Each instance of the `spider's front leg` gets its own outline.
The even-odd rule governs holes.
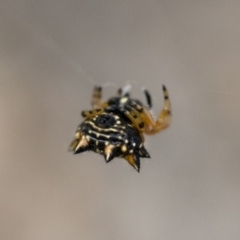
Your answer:
[[[102,91],[102,87],[100,86],[95,86],[92,94],[91,104],[93,108],[94,109],[101,108]]]
[[[82,111],[82,113],[81,113],[84,118],[87,118],[92,117],[103,112],[105,107],[106,103],[102,103],[102,87],[98,86],[95,86],[93,90],[92,96],[91,103],[93,109],[92,110]]]
[[[171,106],[169,98],[168,92],[165,86],[164,85],[162,86],[164,97],[164,106],[158,117],[156,121],[155,122],[152,116],[146,109],[142,115],[143,120],[146,124],[145,126],[144,133],[149,134],[153,134],[157,133],[162,130],[166,128],[170,125],[171,119]]]

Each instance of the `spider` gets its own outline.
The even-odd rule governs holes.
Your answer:
[[[144,92],[147,102],[147,106],[144,106],[139,100],[131,98],[127,87],[118,90],[118,94],[107,101],[102,102],[102,89],[99,85],[94,88],[91,102],[92,106],[92,110],[81,112],[84,119],[77,129],[74,140],[70,144],[69,150],[77,154],[89,150],[96,152],[104,156],[106,162],[110,161],[115,157],[123,158],[139,172],[140,170],[140,158],[151,158],[144,146],[144,134],[155,134],[166,128],[170,125],[171,115],[171,109],[169,97],[166,87],[162,84],[162,88],[164,97],[164,106],[162,110],[155,121],[150,111],[152,104],[151,97],[148,91],[144,88]]]

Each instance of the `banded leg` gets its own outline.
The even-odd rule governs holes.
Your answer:
[[[84,111],[81,113],[84,118],[88,118],[94,116],[103,112],[105,107],[108,106],[108,102],[103,102],[102,104],[102,87],[100,86],[95,86],[94,90],[93,91],[92,97],[91,104],[93,108],[93,110],[88,111]]]
[[[171,118],[171,108],[168,93],[166,88],[163,84],[164,102],[164,107],[157,119],[157,121],[154,120],[150,112],[145,108],[135,102],[131,100],[128,100],[124,98],[120,101],[122,101],[124,114],[131,120],[134,125],[138,130],[147,134],[154,134],[169,126]]]
[[[144,130],[144,123],[141,114],[143,111],[144,110],[142,106],[138,104],[134,101],[130,99],[126,98],[122,98],[120,102],[122,105],[122,110],[125,115],[130,119],[133,124],[139,131],[143,132]]]
[[[93,91],[92,97],[91,104],[93,108],[93,109],[100,108],[101,106],[102,91],[102,87],[98,86],[95,86],[94,90]]]
[[[102,108],[96,108],[98,109],[88,110],[82,111],[81,115],[83,116],[81,117],[88,118],[92,117],[98,114],[100,114],[105,110]]]
[[[151,109],[152,107],[152,101],[150,93],[144,88],[143,87],[143,91],[145,95],[147,102],[148,108]]]
[[[162,86],[164,97],[164,106],[157,119],[156,122],[153,119],[149,112],[145,111],[143,112],[142,116],[143,120],[146,124],[146,126],[144,132],[144,133],[149,134],[154,134],[166,128],[170,125],[171,119],[171,106],[169,98],[168,92],[165,86],[164,85]]]
[[[132,87],[130,84],[128,84],[122,88],[119,88],[117,92],[118,97],[129,97],[130,95],[130,91]]]

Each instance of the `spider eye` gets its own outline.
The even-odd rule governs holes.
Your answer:
[[[97,126],[103,128],[108,128],[113,126],[116,122],[115,118],[113,116],[105,114],[100,115],[98,118],[97,118],[95,123],[96,125]]]

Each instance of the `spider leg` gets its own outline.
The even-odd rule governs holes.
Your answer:
[[[152,115],[147,108],[144,107],[132,100],[128,98],[122,98],[120,102],[122,106],[122,110],[125,115],[130,119],[133,124],[138,130],[147,134],[154,134],[166,128],[170,125],[171,115],[171,107],[168,93],[166,88],[163,84],[164,102],[164,107],[160,113],[156,121],[153,119]]]
[[[92,97],[91,104],[93,108],[93,109],[100,108],[101,106],[102,91],[102,87],[100,86],[95,86],[94,90],[93,91]]]
[[[119,88],[117,92],[117,96],[120,98],[122,95],[122,88]]]
[[[143,87],[143,91],[145,95],[147,102],[148,108],[151,109],[152,107],[152,101],[150,93],[144,88]]]
[[[149,134],[154,134],[166,128],[170,125],[171,119],[171,106],[169,98],[168,92],[165,86],[164,85],[162,86],[164,97],[164,106],[157,119],[156,122],[153,119],[153,118],[150,113],[146,109],[143,113],[142,116],[143,120],[146,124],[145,128],[144,133]]]
[[[81,115],[83,116],[81,117],[87,118],[92,117],[98,114],[100,114],[105,111],[104,110],[103,108],[96,108],[98,109],[88,110],[82,111]]]
[[[117,92],[118,97],[129,97],[130,95],[130,91],[132,87],[130,84],[128,84],[122,88],[119,88]]]
[[[122,111],[125,115],[125,116],[129,118],[133,124],[139,131],[143,132],[144,130],[144,123],[141,115],[144,109],[141,105],[138,104],[134,101],[126,97],[127,98],[122,98],[120,102]]]
[[[86,111],[82,111],[81,115],[85,118],[87,118],[92,117],[98,114],[101,114],[104,110],[104,108],[108,106],[108,102],[102,102],[102,87],[100,86],[95,86],[94,90],[93,91],[92,97],[91,104],[93,108],[93,110]]]

